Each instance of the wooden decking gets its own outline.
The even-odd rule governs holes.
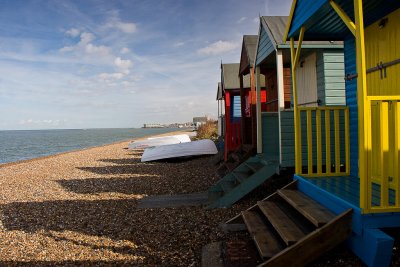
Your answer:
[[[336,177],[328,177],[308,178],[304,178],[306,179],[315,185],[330,193],[331,193],[357,207],[360,207],[360,180],[358,177],[350,176],[338,176]],[[372,188],[372,206],[379,206],[380,202],[380,197],[381,193],[379,184],[373,183]],[[389,204],[394,206],[395,200],[395,191],[390,188],[389,195]]]

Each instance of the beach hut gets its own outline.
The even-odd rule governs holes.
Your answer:
[[[290,46],[283,41],[283,37],[288,18],[284,16],[267,16],[260,18],[259,34],[255,45],[253,36],[244,36],[243,40],[239,78],[246,74],[250,77],[250,84],[254,84],[257,90],[256,119],[255,127],[249,121],[245,126],[249,128],[243,130],[243,134],[253,133],[256,127],[256,136],[257,156],[250,159],[238,166],[210,189],[210,198],[214,201],[208,207],[216,207],[229,206],[240,199],[275,174],[280,174],[282,169],[292,173],[295,165],[295,159],[294,155],[295,149],[294,116],[292,105],[290,55]],[[309,106],[345,105],[343,43],[335,41],[313,41],[304,43],[306,53],[301,57],[302,67],[298,71],[297,81],[307,92],[301,96],[302,105]],[[245,59],[254,51],[252,64]],[[248,91],[252,92],[250,86],[250,90],[241,90],[246,97]]]
[[[225,125],[224,148],[224,159],[228,161],[228,155],[236,150],[242,145],[242,139],[241,118],[242,120],[241,104],[240,85],[238,73],[239,73],[239,63],[230,63],[228,64],[221,64],[221,88],[224,96],[225,108]],[[249,88],[249,79],[245,78],[243,86],[245,88]]]
[[[259,128],[258,139],[258,153],[262,153],[265,158],[279,159],[280,169],[294,168],[295,164],[294,149],[294,125],[293,100],[291,89],[292,84],[290,58],[290,47],[283,39],[288,18],[287,16],[260,16],[259,36],[255,58],[256,74],[256,80],[265,80],[267,91],[267,100],[265,109],[259,114],[262,127]],[[343,48],[343,43],[339,41],[309,41],[303,43],[304,52],[299,61],[301,66],[296,71],[297,86],[302,88],[303,93],[298,95],[299,105],[304,107],[309,106],[317,107],[318,106],[345,105],[344,65]]]
[[[240,61],[239,75],[241,98],[242,124],[242,141],[244,145],[248,145],[256,152],[257,132],[256,105],[256,86],[254,68],[254,60],[258,36],[256,35],[244,35],[243,37]],[[261,80],[261,84],[260,107],[262,111],[265,111],[267,99],[266,100],[265,80]],[[246,88],[243,86],[245,77],[248,77],[250,83],[250,87]]]
[[[400,91],[399,86],[400,58],[400,1],[366,0],[294,0],[283,40],[290,40],[291,68],[294,111],[295,145],[295,173],[293,182],[229,221],[229,225],[244,223],[253,238],[264,261],[260,266],[304,265],[343,241],[369,266],[390,266],[394,239],[381,229],[400,226]],[[301,57],[305,54],[304,45],[307,40],[344,41],[345,81],[346,106],[300,106],[300,96],[306,92],[297,83],[298,70],[301,66]]]
[[[379,230],[388,227],[400,227],[400,154],[400,87],[400,49],[400,1],[395,0],[313,1],[299,0],[293,2],[289,23],[285,37],[291,43],[293,69],[299,68],[297,59],[302,52],[301,45],[302,41],[311,39],[330,40],[344,40],[345,52],[346,102],[345,117],[340,119],[337,110],[304,109],[295,104],[296,144],[296,178],[300,189],[337,214],[347,209],[352,209],[352,234],[348,242],[351,249],[369,266],[389,266],[394,238]],[[308,118],[315,113],[317,117],[309,120],[321,124],[324,120],[333,118],[329,114],[334,112],[334,136],[329,139],[335,143],[334,150],[329,151],[328,144],[323,152],[322,143],[312,144],[307,142],[308,162],[304,167],[302,160],[304,154],[301,135],[303,131],[298,127],[302,123],[304,111]],[[341,142],[338,132],[341,126],[345,128],[345,143]],[[312,160],[312,146],[316,147],[317,161]],[[338,147],[345,147],[345,160],[342,162],[341,152]],[[313,133],[308,129],[306,134],[308,139]],[[318,126],[315,135],[320,136],[321,131]],[[301,90],[294,85],[295,95]],[[299,44],[297,49],[293,46],[296,40]],[[324,152],[326,160],[321,159]],[[324,139],[330,138],[329,133]]]

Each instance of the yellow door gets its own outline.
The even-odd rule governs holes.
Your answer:
[[[370,193],[374,191],[372,183],[380,186],[378,198],[370,198],[372,206],[377,206],[384,208],[396,205],[400,205],[399,187],[400,159],[399,153],[400,149],[400,8],[387,16],[380,19],[365,29],[366,64],[367,68],[367,91],[368,99],[367,104],[369,106],[371,113],[369,135],[371,139],[371,150],[368,155],[368,173],[371,183],[371,188]]]

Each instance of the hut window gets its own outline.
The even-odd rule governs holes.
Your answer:
[[[232,121],[235,121],[240,120],[241,116],[241,106],[240,95],[234,95],[232,101]]]

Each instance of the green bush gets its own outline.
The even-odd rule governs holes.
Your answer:
[[[218,136],[217,131],[217,121],[209,120],[204,124],[200,125],[197,130],[197,139],[217,139]]]

